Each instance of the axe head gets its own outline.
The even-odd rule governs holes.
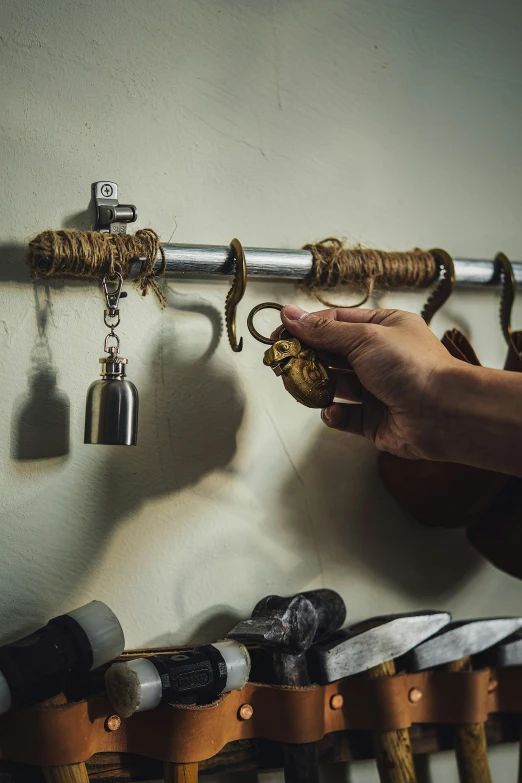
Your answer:
[[[452,622],[435,635],[412,650],[408,657],[409,668],[414,671],[419,671],[443,665],[468,656],[476,655],[492,647],[513,634],[522,626],[522,617],[513,617],[511,618],[487,618]]]
[[[314,679],[321,684],[332,682],[367,670],[375,666],[403,655],[448,624],[452,618],[448,612],[425,611],[378,617],[347,627],[325,643],[313,645],[309,653],[309,666]]]
[[[239,622],[229,633],[227,637],[246,643],[256,643],[292,654],[298,654],[308,649],[313,642],[325,637],[340,627],[345,620],[346,612],[343,600],[334,590],[319,589],[287,597],[272,595],[261,600],[254,609],[251,619]]]

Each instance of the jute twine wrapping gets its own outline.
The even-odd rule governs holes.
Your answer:
[[[124,279],[129,275],[133,262],[140,262],[141,266],[135,280],[142,295],[146,295],[151,289],[155,292],[162,306],[166,306],[166,297],[158,285],[157,278],[164,273],[166,264],[165,255],[157,233],[149,228],[137,230],[133,235],[119,234],[106,234],[93,231],[85,232],[70,230],[48,230],[39,234],[29,243],[27,259],[33,278],[64,276],[79,278],[90,278],[100,280],[106,275],[113,276],[118,271]],[[158,253],[162,259],[162,266],[158,272],[153,271]]]
[[[402,252],[388,252],[356,246],[348,247],[339,238],[329,237],[319,242],[305,245],[303,249],[309,250],[313,257],[313,267],[302,283],[320,302],[329,307],[341,306],[327,300],[318,292],[334,289],[342,285],[347,285],[363,290],[363,299],[349,307],[356,307],[365,303],[377,287],[387,289],[392,288],[411,287],[420,288],[428,286],[437,280],[439,273],[438,264],[431,253],[418,248]]]
[[[148,228],[136,231],[133,235],[107,234],[68,230],[44,231],[29,242],[27,259],[33,277],[67,276],[100,280],[105,276],[119,272],[123,278],[127,277],[133,264],[139,260],[141,266],[135,281],[144,296],[152,288],[164,307],[167,299],[157,283],[157,276],[164,274],[166,263],[165,254],[155,230]],[[363,300],[351,306],[355,307],[365,303],[375,288],[427,287],[439,277],[439,267],[432,253],[417,248],[403,252],[388,252],[356,246],[347,247],[342,240],[331,237],[303,247],[312,253],[314,265],[302,284],[327,307],[339,307],[322,296],[320,291],[335,289],[344,284],[361,289],[363,293]],[[154,271],[158,252],[163,262],[159,272]]]

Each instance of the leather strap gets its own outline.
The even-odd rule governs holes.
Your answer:
[[[467,538],[477,551],[501,570],[517,578],[522,578],[522,562],[518,554],[522,545],[522,478],[510,477],[502,490],[481,516],[477,523],[467,529]],[[511,332],[507,356],[504,369],[513,372],[522,372],[522,331]]]
[[[111,713],[105,696],[57,707],[41,706],[8,714],[0,718],[0,758],[46,766],[65,765],[85,761],[99,752],[125,752],[180,763],[198,762],[214,756],[227,744],[235,740],[259,738],[289,743],[315,742],[331,732],[346,730],[369,730],[385,731],[408,727],[415,723],[438,723],[451,724],[484,722],[490,712],[522,712],[522,667],[492,672],[486,670],[458,673],[436,671],[369,680],[363,677],[353,677],[322,687],[286,688],[249,683],[241,692],[231,692],[214,704],[201,707],[171,705],[124,719],[117,731],[110,731],[106,722]],[[239,710],[245,703],[254,708],[251,720],[242,720]],[[499,681],[498,688],[490,694],[488,688],[491,677]],[[337,709],[335,696],[343,698],[343,706]]]
[[[511,335],[508,348],[508,352],[504,367],[505,370],[517,372],[522,372],[522,331],[513,331]]]
[[[456,328],[445,332],[441,341],[451,355],[459,359],[475,366],[480,366],[480,362],[471,344],[466,336]]]

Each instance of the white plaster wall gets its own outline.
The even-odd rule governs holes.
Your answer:
[[[332,234],[390,249],[441,246],[457,256],[490,257],[500,249],[516,258],[521,252],[522,6],[515,0],[230,0],[194,1],[4,0],[0,8],[0,279],[1,639],[6,639],[94,597],[107,601],[123,621],[129,646],[216,638],[267,592],[288,593],[327,584],[344,594],[350,618],[425,607],[448,608],[458,616],[521,612],[522,585],[481,561],[458,534],[422,529],[400,511],[378,483],[375,449],[358,439],[326,430],[315,413],[298,406],[261,362],[263,348],[247,336],[243,354],[231,353],[221,327],[226,282],[169,281],[167,309],[162,312],[153,296],[142,300],[133,290],[122,304],[121,345],[141,398],[140,442],[136,449],[83,446],[84,392],[97,373],[104,335],[102,298],[98,287],[60,282],[34,288],[26,277],[22,247],[31,235],[47,227],[87,227],[91,181],[107,178],[118,181],[122,200],[138,204],[140,227],[153,226],[165,241],[226,244],[236,234],[245,245],[291,247]],[[458,293],[433,325],[437,333],[456,323],[467,330],[485,364],[502,366],[504,351],[493,292]],[[52,447],[70,405],[70,453],[64,457],[19,460],[20,418],[34,412],[40,441]],[[252,282],[240,312],[240,333],[250,306],[265,299],[315,306],[291,284]],[[48,361],[58,375],[51,414],[41,393],[30,392],[30,377]],[[515,748],[491,753],[497,782],[514,778]],[[420,310],[423,296],[394,294],[381,298],[382,304]],[[453,760],[441,757],[432,765],[445,780],[457,779]],[[360,764],[350,772],[352,781],[375,780],[375,768]],[[35,295],[41,318],[48,313],[44,340],[38,338]]]

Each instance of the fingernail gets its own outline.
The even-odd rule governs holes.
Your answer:
[[[285,316],[288,320],[292,320],[297,321],[302,319],[306,317],[310,313],[295,305],[291,304],[284,307],[283,312]]]

